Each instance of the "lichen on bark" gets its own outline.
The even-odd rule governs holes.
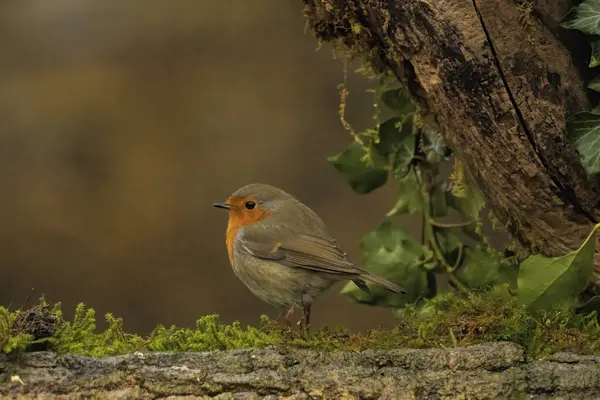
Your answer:
[[[566,399],[590,399],[600,391],[600,358],[592,356],[579,356],[566,353],[557,354],[542,361],[525,362],[523,348],[511,343],[492,343],[463,348],[370,350],[362,352],[324,352],[286,347],[192,353],[139,353],[98,359],[72,355],[57,356],[53,353],[43,352],[26,354],[17,364],[8,364],[4,358],[0,358],[0,395],[24,399],[42,398],[65,399],[95,398],[100,399],[194,398],[249,399],[271,398],[302,399],[409,399],[454,398],[485,399],[495,398]]]

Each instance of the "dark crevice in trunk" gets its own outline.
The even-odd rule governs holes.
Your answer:
[[[490,34],[487,28],[483,17],[477,5],[477,0],[472,0],[473,6],[478,17],[493,57],[493,61],[498,71],[500,77],[519,123],[530,143],[534,152],[537,156],[540,162],[546,170],[559,191],[559,195],[563,201],[569,202],[574,207],[576,212],[584,216],[591,222],[596,224],[597,220],[583,208],[572,188],[564,185],[560,181],[552,172],[552,170],[544,156],[539,151],[538,146],[532,133],[513,95],[500,62],[500,58],[495,48]]]

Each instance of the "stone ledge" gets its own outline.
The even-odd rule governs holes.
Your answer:
[[[71,355],[58,356],[51,352],[28,353],[16,361],[0,355],[0,394],[2,398],[37,399],[203,399],[207,398],[232,399],[337,399],[432,399],[450,398],[483,399],[501,398],[558,399],[591,399],[600,397],[600,357],[560,353],[539,361],[525,361],[523,348],[511,343],[501,342],[451,349],[414,349],[370,350],[362,352],[325,352],[287,347],[194,353],[138,353],[116,357],[94,358]]]

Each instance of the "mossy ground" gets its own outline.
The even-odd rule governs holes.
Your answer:
[[[238,323],[220,324],[217,315],[208,315],[199,319],[194,328],[183,328],[159,326],[147,337],[124,332],[122,319],[106,314],[107,330],[97,331],[95,311],[80,304],[76,309],[73,320],[64,321],[59,304],[50,305],[42,299],[39,304],[29,309],[10,312],[0,306],[0,347],[6,353],[41,350],[51,350],[61,354],[68,353],[97,357],[143,351],[197,351],[224,350],[277,345],[289,345],[329,351],[334,350],[360,351],[365,349],[406,347],[419,348],[463,346],[482,342],[503,340],[515,342],[525,347],[528,357],[539,358],[551,353],[563,350],[589,354],[600,354],[600,327],[596,314],[584,316],[557,311],[551,313],[532,315],[518,305],[509,294],[498,291],[494,293],[477,294],[461,297],[454,295],[442,296],[420,307],[409,306],[396,312],[399,324],[391,330],[373,330],[363,333],[351,333],[342,328],[313,331],[310,335],[305,332],[283,327],[263,316],[259,327],[243,327]]]

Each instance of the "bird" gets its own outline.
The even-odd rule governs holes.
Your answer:
[[[267,184],[255,183],[246,185],[236,190],[223,202],[212,203],[212,206],[229,211],[225,242],[230,263],[235,275],[255,296],[279,310],[278,322],[283,315],[287,322],[296,309],[302,309],[302,318],[299,322],[305,329],[309,328],[312,302],[339,280],[352,280],[362,291],[371,292],[366,282],[379,285],[394,293],[401,294],[406,292],[400,286],[365,270],[353,263],[329,233],[324,222],[314,211],[290,194],[279,188]]]

